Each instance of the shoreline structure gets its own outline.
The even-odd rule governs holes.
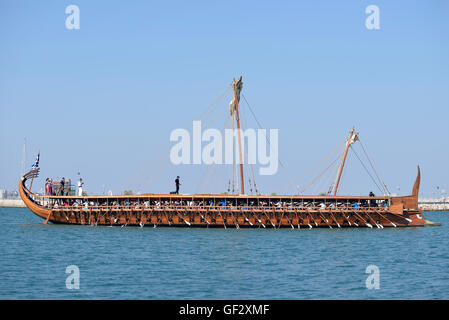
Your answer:
[[[22,199],[0,199],[0,208],[25,208],[26,206]]]

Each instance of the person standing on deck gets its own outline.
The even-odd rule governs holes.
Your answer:
[[[180,177],[178,175],[177,178],[175,180],[176,191],[175,192],[176,194],[180,194],[179,193],[180,180],[179,182]]]
[[[369,202],[370,206],[375,207],[377,206],[376,200],[372,199],[370,199]],[[372,191],[369,193],[369,197],[375,197],[375,195]]]
[[[45,194],[47,195],[51,195],[50,192],[50,183],[49,178],[46,178],[45,185]]]
[[[82,197],[81,196],[83,195],[82,191],[82,187],[84,183],[82,180],[82,178],[80,178],[78,184],[78,196]]]
[[[63,177],[60,182],[60,186],[58,192],[59,195],[64,196],[64,190],[65,182],[65,178]]]

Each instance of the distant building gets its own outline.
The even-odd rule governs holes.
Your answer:
[[[439,198],[419,198],[418,203],[423,204],[436,204],[449,203],[449,197],[441,197]]]
[[[15,191],[9,191],[9,192],[5,189],[0,189],[0,199],[17,199],[19,198],[19,194],[18,191],[14,190]]]
[[[9,192],[8,197],[11,198],[16,199],[14,198],[19,198],[19,194],[18,191],[14,190],[14,191]]]
[[[445,211],[449,210],[449,197],[441,197],[439,198],[419,198],[418,203],[418,205],[421,210],[438,211]]]

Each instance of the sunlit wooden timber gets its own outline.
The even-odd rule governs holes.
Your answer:
[[[425,220],[417,204],[420,181],[420,167],[411,195],[399,197],[337,196],[305,196],[293,195],[289,196],[201,194],[189,195],[163,194],[145,194],[129,196],[45,196],[32,193],[26,186],[26,182],[37,174],[39,169],[31,170],[20,179],[19,192],[27,207],[46,222],[57,224],[120,226],[175,227],[266,228],[338,228],[359,227],[374,228],[424,226]]]

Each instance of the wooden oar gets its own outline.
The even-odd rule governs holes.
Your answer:
[[[342,227],[340,225],[334,216],[331,209],[329,210],[331,211],[329,211],[331,215],[333,220],[335,221],[339,229],[340,228]]]
[[[245,221],[247,221],[252,227],[253,225],[253,224],[246,216],[242,211],[243,217],[244,215]],[[254,216],[254,211],[253,214]]]
[[[376,227],[380,229],[381,228],[383,228],[383,226],[378,224],[377,223],[370,215],[369,213],[365,212],[364,213],[373,224],[377,226]]]
[[[205,220],[208,225],[210,225],[210,223],[202,213],[200,213],[201,217]]]
[[[285,214],[284,210],[282,213],[281,219],[280,217],[280,221],[278,227],[279,228],[280,228],[282,221],[283,218]]]
[[[142,229],[143,228],[145,224],[143,222],[144,209],[144,205],[142,205],[141,207],[140,218],[139,225]]]
[[[289,218],[287,214],[287,219],[289,222],[292,228],[293,230],[294,228],[292,219]],[[279,226],[281,225],[280,223]]]
[[[368,217],[377,227],[378,228],[383,229],[384,227],[380,224],[379,224],[371,217],[369,213],[365,213]]]
[[[389,213],[396,216],[406,220],[406,221],[411,222],[412,222],[412,220],[403,216],[401,216],[401,215],[390,212],[387,213]]]
[[[307,212],[314,223],[317,228],[318,226],[318,224],[317,223],[309,211],[308,207],[307,209],[306,207],[306,212]],[[310,229],[313,227],[309,224],[308,224]]]
[[[383,218],[389,222],[395,227],[397,227],[397,225],[390,220],[380,213],[381,212],[376,210],[376,214],[377,213]]]
[[[348,217],[347,217],[342,209],[339,209],[344,218],[348,221],[349,226],[353,225],[351,223],[351,222]]]
[[[48,224],[49,219],[52,213],[52,211],[51,209],[47,217],[47,218],[43,223],[44,225]]]
[[[295,208],[295,213],[296,217],[298,220],[298,229],[300,229],[300,223],[299,222],[300,218],[298,216],[298,212],[296,206]]]
[[[223,216],[219,210],[218,211],[218,215],[222,218],[224,229],[227,229],[226,224],[224,220],[225,220]]]
[[[143,223],[143,225],[147,224],[148,220],[148,212],[145,212],[144,215],[144,219],[145,219]],[[151,222],[151,217],[150,220]]]
[[[319,213],[322,218],[323,220],[324,218],[325,223],[330,227],[328,228],[332,229],[332,226],[328,223],[328,219],[325,217],[323,215],[320,211]]]
[[[189,222],[184,218],[182,217],[180,213],[176,210],[177,215],[189,226],[191,225],[190,222]]]
[[[276,229],[276,226],[275,225],[271,220],[266,213],[265,211],[264,213],[265,215],[270,222],[274,229]]]
[[[363,219],[363,221],[369,228],[373,228],[374,227],[370,224],[357,213],[356,211],[352,210],[362,221]]]
[[[164,212],[165,215],[167,219],[169,226],[171,226],[171,223],[169,218],[166,212]]]
[[[235,218],[232,212],[230,210],[230,213],[233,219],[237,229],[239,229],[239,225],[237,220]]]
[[[262,222],[260,218],[254,213],[254,215],[256,219],[263,227],[263,228],[267,228],[266,227]]]

